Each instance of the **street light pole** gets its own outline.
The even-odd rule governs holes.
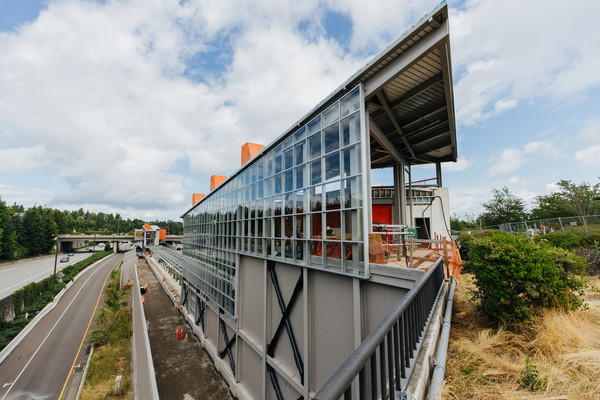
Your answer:
[[[54,298],[55,283],[56,275],[57,264],[57,260],[59,248],[59,243],[57,238],[56,243],[55,262],[54,267],[54,271],[52,283],[52,302]]]

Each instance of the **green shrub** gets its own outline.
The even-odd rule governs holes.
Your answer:
[[[469,249],[471,241],[476,238],[488,237],[499,231],[495,230],[471,230],[469,231],[461,231],[458,238],[459,250],[462,260],[464,261],[468,260]],[[465,270],[466,273],[470,271]]]
[[[545,389],[549,380],[539,377],[539,372],[536,365],[532,364],[529,357],[526,357],[526,365],[524,369],[520,371],[521,377],[521,384],[527,389],[531,391],[536,391]]]
[[[584,237],[580,235],[572,233],[564,233],[556,231],[557,232],[552,232],[545,235],[538,236],[534,238],[535,241],[540,242],[544,240],[556,247],[557,247],[569,250],[582,246],[584,242]]]
[[[582,306],[583,302],[581,296],[586,285],[584,277],[586,265],[581,258],[566,250],[554,247],[546,242],[535,242],[523,236],[513,236],[509,234],[498,233],[486,238],[474,238],[470,244],[469,259],[466,263],[473,275],[477,289],[472,299],[480,301],[478,308],[496,321],[503,323],[509,327],[516,327],[532,318],[540,308],[551,308],[576,309]]]

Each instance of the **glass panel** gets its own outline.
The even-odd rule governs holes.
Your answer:
[[[285,202],[284,203],[284,211],[286,215],[289,214],[293,214],[294,210],[294,201],[295,193],[288,193],[284,195]]]
[[[321,159],[319,158],[311,163],[311,183],[312,185],[317,184],[321,182]]]
[[[270,153],[266,155],[266,176],[272,176],[273,174],[274,169],[273,168],[273,153]]]
[[[337,212],[329,212],[325,213],[326,217],[326,238],[329,240],[341,240],[341,213],[336,211]]]
[[[250,179],[251,183],[255,183],[257,180],[257,170],[256,163],[249,168],[250,174]]]
[[[341,108],[341,116],[343,117],[351,113],[360,109],[360,92],[357,86],[355,89],[343,98],[342,98],[340,102]]]
[[[256,163],[257,167],[257,179],[260,180],[264,178],[264,158],[262,158]]]
[[[264,185],[264,181],[259,181],[257,184],[257,197],[258,199],[262,199],[264,197],[264,193],[263,189]]]
[[[323,263],[322,256],[322,242],[320,241],[310,241],[311,251],[309,260],[309,264],[313,266],[322,267]]]
[[[286,239],[284,242],[284,257],[291,260],[294,258],[293,245],[293,240],[289,239]]]
[[[274,194],[281,194],[282,192],[282,184],[281,180],[282,178],[282,174],[278,174],[274,176]]]
[[[334,124],[324,129],[323,133],[324,137],[325,145],[325,154],[329,153],[332,151],[339,149],[339,128],[338,124]]]
[[[296,189],[299,189],[304,187],[305,185],[305,181],[304,177],[305,175],[306,165],[303,165],[296,167],[295,172],[296,170]]]
[[[298,142],[306,138],[306,131],[305,127],[302,127],[294,134],[294,138],[296,142]]]
[[[283,148],[285,149],[293,145],[294,141],[293,136],[289,136],[283,143]]]
[[[279,238],[280,237],[282,232],[281,229],[282,228],[281,223],[281,217],[277,217],[273,218],[273,237]]]
[[[298,263],[304,263],[304,259],[305,255],[304,251],[305,245],[305,241],[301,240],[296,240],[295,243],[295,261]]]
[[[344,199],[344,207],[347,208],[362,207],[362,196],[361,177],[354,177],[343,181]]]
[[[307,124],[307,133],[309,136],[314,133],[320,130],[321,128],[321,115],[319,115]]]
[[[272,218],[267,218],[265,219],[264,230],[264,237],[271,237],[272,235],[273,230],[272,229]]]
[[[294,189],[293,180],[293,172],[295,172],[291,169],[284,172],[284,187],[286,192],[290,191]]]
[[[323,234],[322,226],[322,214],[320,213],[313,213],[315,214],[310,214],[311,228],[311,238],[314,239],[321,239]]]
[[[354,114],[342,120],[342,128],[343,146],[346,146],[350,144],[360,140],[360,119],[359,114]]]
[[[334,122],[338,121],[339,117],[339,102],[336,102],[335,104],[326,110],[323,114],[323,125],[324,127],[328,126]]]
[[[265,198],[270,197],[273,193],[272,187],[273,183],[273,178],[268,178],[263,181],[263,193]]]
[[[344,216],[345,233],[344,238],[346,240],[361,241],[363,240],[362,217],[362,210],[358,209],[356,210],[349,210],[343,212]]]
[[[274,215],[277,216],[281,215],[282,213],[282,207],[283,205],[281,196],[275,196],[273,199],[273,205]]]
[[[273,244],[271,253],[272,257],[279,258],[280,258],[282,254],[281,249],[281,239],[276,239],[272,241]]]
[[[326,242],[326,265],[328,269],[341,270],[341,264],[342,266],[341,258],[341,254],[342,254],[341,250],[342,244],[339,242]]]
[[[285,216],[284,219],[284,236],[287,238],[291,238],[293,235],[293,223],[294,217],[292,216]]]
[[[293,148],[294,147],[290,148],[284,152],[284,169],[288,169],[292,167],[294,164]]]
[[[306,161],[304,151],[305,153],[305,143],[306,142],[302,141],[295,146],[295,164],[297,165],[301,164]]]
[[[278,173],[282,171],[282,155],[276,155],[274,159],[274,173]]]
[[[305,191],[304,190],[300,190],[295,193],[295,213],[298,214],[302,214],[304,211],[304,204],[305,200],[304,199],[304,195]]]
[[[325,166],[326,180],[328,181],[332,179],[339,179],[340,175],[340,159],[339,152],[335,152],[325,156]]]
[[[320,132],[308,138],[309,144],[308,143],[309,149],[309,159],[313,159],[320,156],[321,154],[321,134]]]
[[[304,238],[305,231],[304,230],[304,224],[305,216],[303,215],[298,215],[295,217],[296,219],[295,238],[301,239]]]
[[[363,266],[362,262],[364,258],[362,255],[363,249],[362,251],[363,246],[361,244],[353,243],[344,243],[344,250],[343,254],[345,255],[345,272],[353,274],[361,274],[363,270]]]
[[[311,211],[317,211],[317,212],[322,210],[322,188],[320,185],[310,189],[310,191]]]
[[[325,184],[325,192],[326,210],[331,210],[340,209],[340,203],[341,203],[340,199],[341,197],[340,182],[336,180],[336,182]]]
[[[343,159],[344,167],[343,177],[347,177],[352,175],[356,175],[361,173],[361,163],[360,144],[351,147],[343,150]]]

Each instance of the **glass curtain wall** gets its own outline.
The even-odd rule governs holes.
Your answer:
[[[217,189],[184,216],[184,254],[200,261],[199,268],[204,270],[194,274],[195,281],[199,283],[198,289],[222,306],[229,314],[234,315],[236,253],[246,254],[360,277],[364,275],[363,183],[363,161],[364,155],[361,113],[362,104],[360,86],[356,88],[309,122],[290,133],[272,150],[251,161],[251,165]]]

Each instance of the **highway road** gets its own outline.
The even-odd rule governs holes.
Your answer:
[[[53,274],[55,259],[55,255],[49,255],[30,259],[0,264],[0,299],[7,297],[15,291],[23,287],[32,282],[38,282]],[[59,253],[57,267],[57,272],[62,269],[68,266],[84,259],[92,255],[91,251],[90,252],[75,253],[68,262],[61,263],[60,258],[66,256],[66,253]],[[96,247],[97,252],[100,247]]]
[[[103,292],[111,271],[116,267],[123,258],[123,254],[113,254],[98,262],[95,266],[87,268],[62,297],[54,309],[50,311],[0,365],[0,400],[27,399],[58,399],[73,398],[80,380],[73,378],[74,372],[84,366],[86,361],[86,339],[93,325],[93,319],[104,300]]]

